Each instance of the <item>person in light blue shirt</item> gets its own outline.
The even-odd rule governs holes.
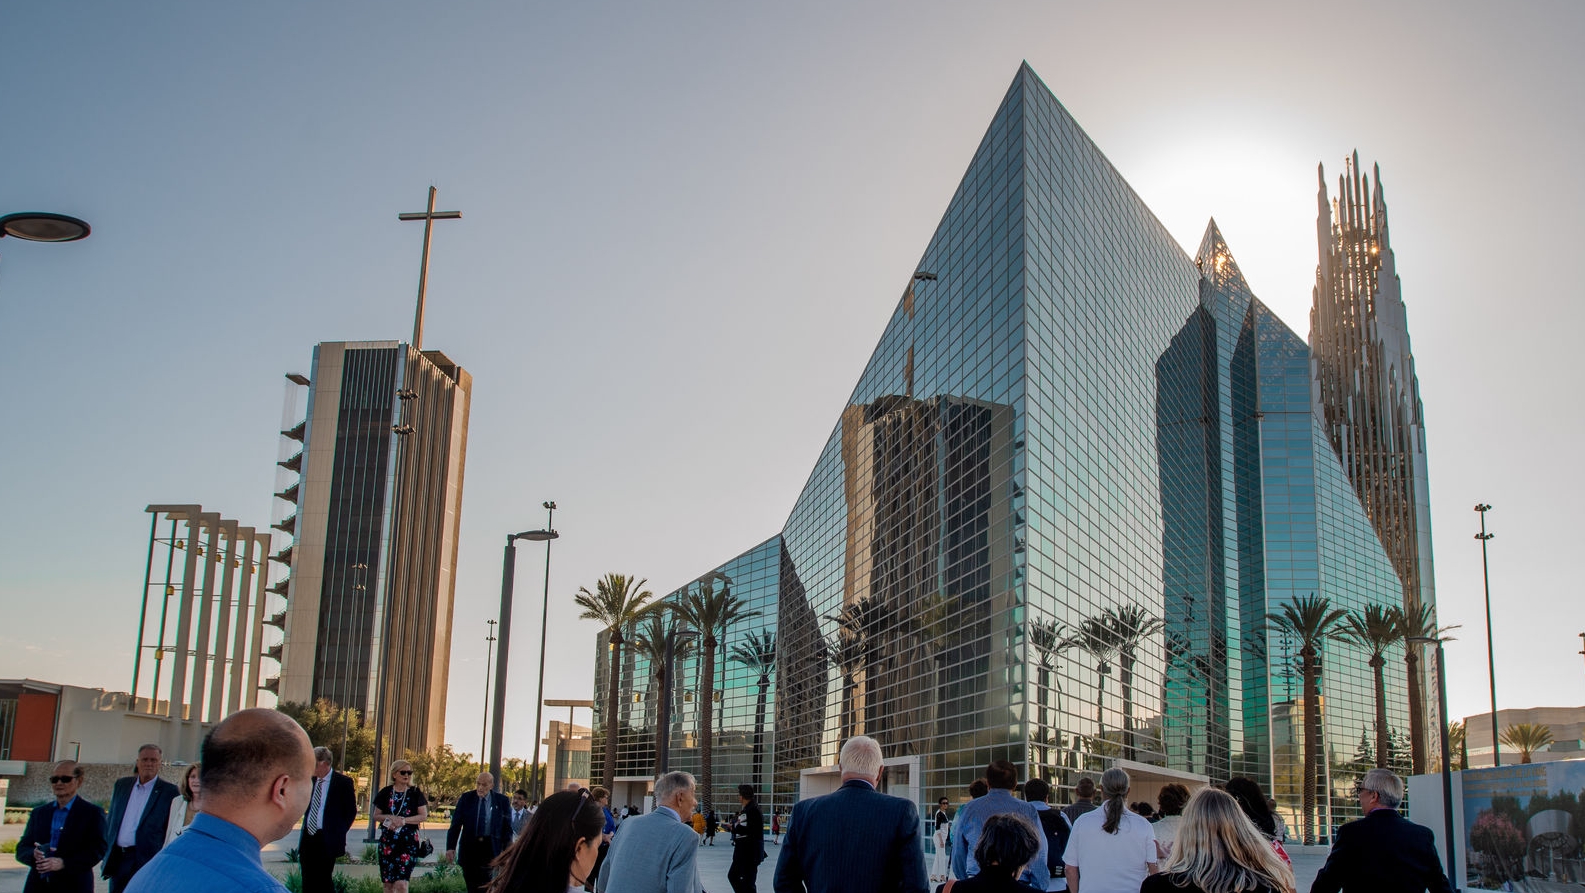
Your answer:
[[[1033,828],[1042,828],[1039,814],[1034,805],[1012,796],[1017,784],[1017,771],[1013,764],[1005,760],[995,760],[987,766],[985,779],[990,789],[986,796],[974,799],[960,807],[954,820],[951,865],[956,878],[969,878],[979,873],[980,867],[974,855],[986,818],[997,814],[1015,814],[1025,817]],[[1047,844],[1042,833],[1038,856],[1020,878],[1041,891],[1049,887],[1049,874]]]
[[[308,735],[290,717],[271,709],[252,709],[234,714],[215,726],[203,743],[201,759],[202,812],[176,841],[163,849],[133,879],[126,893],[196,893],[223,890],[233,893],[284,893],[285,887],[262,867],[261,847],[288,834],[306,810],[311,793],[315,761]]]

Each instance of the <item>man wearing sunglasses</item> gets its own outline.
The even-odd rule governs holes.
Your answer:
[[[106,849],[106,824],[104,811],[76,795],[84,777],[83,770],[76,762],[68,760],[55,764],[50,780],[54,800],[33,809],[16,851],[16,859],[30,868],[24,887],[25,893],[91,893],[94,885],[93,868],[104,856]]]

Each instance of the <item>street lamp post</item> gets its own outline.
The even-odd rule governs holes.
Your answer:
[[[490,667],[493,645],[496,640],[494,631],[497,621],[492,619],[487,621],[489,629],[486,639],[487,645],[484,712],[481,724],[481,745],[480,754],[481,772],[486,758],[486,739],[490,709]]]
[[[548,542],[559,536],[547,523],[547,529],[508,534],[504,550],[500,612],[500,649],[496,662],[493,720],[491,724],[490,759],[490,770],[495,777],[500,778],[502,741],[504,730],[505,702],[506,694],[515,564],[515,544],[517,540],[540,541]]]
[[[542,792],[542,781],[539,775],[539,762],[542,726],[542,712],[544,704],[544,671],[548,614],[548,593],[550,577],[550,544],[547,539],[541,625],[541,640],[539,654],[538,678],[536,698],[535,723],[533,733],[533,753],[530,773],[532,790],[531,796],[538,797]],[[542,502],[542,506],[547,510],[547,529],[551,528],[551,520],[557,507],[554,500]]]
[[[1493,750],[1493,766],[1501,766],[1500,753],[1497,703],[1495,689],[1495,668],[1487,550],[1487,542],[1495,536],[1486,531],[1485,520],[1485,513],[1493,507],[1489,504],[1480,503],[1473,508],[1480,515],[1481,531],[1474,537],[1481,542],[1488,648],[1489,679],[1490,685],[1492,738]]]
[[[677,642],[685,637],[699,638],[698,631],[673,629],[666,635],[663,659],[663,671],[665,684],[660,694],[660,702],[657,719],[662,725],[657,748],[656,767],[657,778],[669,771],[670,730],[672,721],[671,714],[673,707],[671,693],[675,686],[675,651]]]
[[[0,237],[9,236],[30,241],[45,242],[70,242],[86,238],[92,232],[89,224],[80,219],[62,214],[46,212],[18,212],[0,216]]]
[[[1447,711],[1447,686],[1445,673],[1444,640],[1441,636],[1409,637],[1408,642],[1419,644],[1434,644],[1436,648],[1437,673],[1439,690],[1441,730],[1440,729],[1442,790],[1444,818],[1444,840],[1447,876],[1454,889],[1458,888],[1456,877],[1456,862],[1454,850],[1454,820],[1452,798],[1451,760]]]

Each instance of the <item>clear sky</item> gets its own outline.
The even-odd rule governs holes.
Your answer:
[[[0,533],[0,673],[123,690],[129,685],[150,502],[195,502],[260,527],[269,523],[284,372],[307,371],[316,341],[408,337],[422,231],[396,214],[421,209],[430,184],[464,219],[436,225],[424,345],[444,350],[475,375],[455,616],[447,739],[475,752],[481,720],[485,621],[496,612],[503,535],[543,524],[542,500],[557,500],[546,697],[590,696],[595,625],[577,620],[569,595],[611,570],[638,574],[662,593],[778,532],[1018,64],[1026,58],[1188,251],[1214,214],[1255,292],[1305,335],[1315,267],[1316,163],[1333,183],[1349,151],[1381,165],[1427,418],[1440,620],[1465,625],[1449,652],[1453,716],[1483,711],[1488,696],[1475,502],[1488,501],[1500,706],[1585,704],[1585,604],[1568,564],[1580,554],[1582,292],[1585,6],[1575,3],[1106,4],[1061,2],[534,3],[106,3],[0,4],[0,210],[59,210],[91,220],[94,236],[70,246],[0,240],[0,374],[6,383]],[[506,752],[529,752],[541,550],[522,555]]]

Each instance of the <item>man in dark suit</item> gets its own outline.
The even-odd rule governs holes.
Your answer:
[[[466,890],[484,890],[491,878],[489,863],[511,843],[511,804],[504,795],[493,792],[494,778],[490,772],[482,772],[477,777],[475,790],[460,795],[453,811],[446,844],[446,859],[457,861],[463,871]]]
[[[918,811],[911,801],[879,793],[876,789],[883,763],[879,744],[872,737],[860,736],[847,740],[839,755],[843,785],[834,793],[795,804],[774,876],[774,893],[835,893],[842,890],[852,893],[926,893],[927,877],[920,840],[921,827]]]
[[[1431,829],[1406,820],[1396,811],[1403,798],[1403,781],[1389,770],[1377,767],[1367,772],[1361,780],[1357,796],[1364,817],[1339,827],[1327,860],[1311,887],[1311,893],[1336,893],[1340,890],[1355,892],[1369,890],[1414,891],[1429,890],[1433,893],[1452,893],[1452,888],[1440,864]]]
[[[763,839],[764,823],[763,814],[756,801],[754,787],[749,784],[741,784],[738,789],[742,809],[739,816],[730,829],[734,849],[728,879],[734,893],[757,893],[757,873],[759,865],[766,857]]]
[[[164,845],[172,800],[181,795],[177,786],[158,777],[163,755],[159,745],[145,743],[138,752],[134,775],[118,779],[114,787],[107,829],[108,852],[101,875],[110,880],[109,893],[122,893],[138,870],[155,856]]]
[[[83,769],[74,761],[60,761],[53,767],[50,781],[55,800],[33,809],[16,851],[17,861],[30,867],[23,889],[25,893],[92,893],[94,885],[93,868],[104,857],[107,847],[105,814],[99,807],[76,796],[83,780]]]
[[[299,844],[299,858],[303,893],[327,893],[333,889],[334,860],[345,854],[346,838],[357,812],[355,786],[351,778],[332,769],[332,753],[327,747],[316,747],[314,778],[308,806],[303,818]]]

